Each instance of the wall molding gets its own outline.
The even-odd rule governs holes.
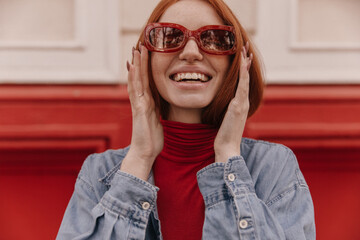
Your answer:
[[[327,85],[332,84],[336,85],[353,84],[355,85],[360,83],[360,65],[359,67],[360,48],[357,47],[359,43],[354,44],[342,42],[340,47],[337,42],[320,42],[314,43],[310,42],[300,42],[297,35],[299,27],[298,14],[301,0],[278,0],[274,1],[257,1],[258,13],[258,27],[254,39],[265,67],[265,78],[268,84],[292,84],[296,85],[303,84],[320,84]],[[345,38],[344,41],[348,39],[351,41],[351,38]],[[314,38],[306,38],[310,41]],[[314,9],[315,14],[318,9]]]
[[[328,85],[324,86],[320,85],[305,85],[299,86],[285,85],[281,86],[271,85],[265,89],[265,94],[263,104],[255,115],[250,118],[246,126],[246,135],[255,138],[267,140],[273,142],[279,142],[296,149],[360,149],[360,85]]]
[[[69,41],[14,41],[0,42],[0,49],[2,53],[0,56],[0,83],[5,84],[36,84],[49,83],[54,84],[79,83],[84,84],[88,83],[95,84],[117,84],[120,80],[120,61],[119,46],[121,42],[119,34],[119,12],[117,0],[97,0],[93,1],[79,0],[75,0],[74,39]]]
[[[86,1],[82,0],[74,0],[74,34],[75,38],[73,40],[61,41],[5,41],[0,39],[0,50],[40,50],[44,51],[59,50],[65,50],[72,51],[85,50],[87,46],[87,39],[88,37],[86,33],[88,26],[86,13],[87,5]]]
[[[88,154],[96,152],[103,152],[118,142],[118,137],[116,133],[120,130],[116,124],[44,124],[40,125],[32,124],[27,125],[10,125],[0,126],[0,174],[27,173],[35,174],[41,172],[59,174],[69,173],[76,174]],[[71,161],[65,157],[72,154],[75,155],[83,155],[83,159],[79,159],[76,161]],[[20,156],[25,153],[25,157],[11,159],[16,155]],[[35,160],[30,156],[38,156]],[[10,156],[11,161],[7,160]]]
[[[340,51],[338,50],[345,51],[356,51],[360,50],[360,42],[344,42],[340,43],[326,42],[300,42],[298,34],[299,26],[299,0],[290,0],[290,23],[289,27],[290,39],[290,48],[293,50],[301,50],[324,51]]]

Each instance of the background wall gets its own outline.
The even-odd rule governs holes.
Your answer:
[[[135,43],[146,19],[158,0],[93,0],[0,0],[0,239],[53,239],[59,227],[63,213],[71,195],[77,174],[82,163],[88,154],[129,145],[131,130],[131,114],[126,88],[126,76],[125,61],[131,57],[131,48]],[[360,211],[360,194],[358,190],[360,177],[360,0],[241,0],[226,0],[250,33],[263,58],[266,71],[267,87],[262,108],[247,122],[245,136],[282,143],[293,149],[310,187],[315,206],[318,239],[360,239],[360,233],[357,229],[357,216]]]

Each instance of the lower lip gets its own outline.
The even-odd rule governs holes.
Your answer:
[[[192,82],[177,82],[173,80],[171,80],[176,87],[185,90],[199,90],[203,89],[207,87],[210,81],[204,82],[199,82],[201,81],[195,82],[196,81]]]

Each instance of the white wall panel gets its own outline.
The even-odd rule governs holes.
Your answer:
[[[0,83],[97,83],[95,84],[127,82],[126,60],[131,60],[131,49],[137,41],[139,34],[152,10],[159,0],[0,0]],[[250,33],[259,49],[265,64],[267,82],[292,84],[307,83],[360,83],[360,14],[360,0],[225,0],[244,26]]]
[[[298,42],[316,42],[340,44],[344,45],[357,43],[360,48],[360,0],[301,0],[296,3],[298,14]]]
[[[127,32],[128,31],[135,31],[139,32],[144,26],[152,11],[159,1],[160,0],[120,0],[120,7],[121,5],[120,15],[123,31]]]
[[[136,44],[142,29],[143,29],[152,11],[158,2],[160,0],[120,0],[120,14],[119,18],[121,27],[120,30],[121,42],[123,43],[120,45],[121,57],[120,67],[121,73],[120,78],[123,83],[127,82],[127,78],[126,61],[131,62],[132,56],[132,47]]]
[[[337,84],[360,83],[360,49],[357,42],[340,42],[339,48],[339,40],[326,38],[326,42],[318,38],[316,42],[310,41],[303,40],[312,38],[303,36],[301,41],[297,36],[297,32],[299,32],[300,24],[298,17],[306,15],[312,17],[312,21],[317,22],[318,14],[308,14],[298,11],[321,11],[316,6],[318,1],[312,1],[308,4],[316,4],[312,7],[303,8],[299,7],[299,3],[305,0],[275,0],[271,1],[263,0],[259,0],[258,17],[258,30],[256,36],[256,42],[264,59],[266,70],[267,83],[288,83],[293,84],[314,83],[327,84],[332,83]],[[339,8],[340,11],[326,17],[330,18],[336,18],[340,23],[342,14]],[[353,22],[352,29],[357,29],[358,23]],[[332,4],[334,1],[329,0],[326,4]],[[329,19],[328,24],[332,23]],[[318,31],[323,30],[319,27]]]
[[[17,30],[10,38],[8,29],[6,37],[0,38],[0,83],[118,83],[120,79],[119,29],[118,18],[118,0],[112,0],[66,0],[62,1],[54,0],[48,1],[53,3],[36,4],[42,0],[32,0],[25,3],[21,0],[0,0],[0,4],[6,9],[11,9],[11,13],[19,17],[28,14],[29,22],[22,25],[14,22],[13,17],[2,18],[0,25],[10,23],[17,26]],[[25,29],[28,25],[34,26],[42,22],[41,26],[35,27],[36,31],[40,31],[36,37],[24,38],[27,33],[18,30]],[[66,15],[64,9],[66,9],[71,13],[72,17]],[[58,13],[51,16],[53,11],[59,9]],[[34,15],[35,8],[37,13],[45,13]],[[63,17],[65,22],[60,24]],[[53,30],[57,28],[63,30]]]
[[[74,38],[74,17],[75,11],[74,0],[0,0],[0,41],[36,41],[40,40],[44,41],[61,40],[70,40]]]
[[[324,49],[360,49],[360,0],[294,0],[291,7],[292,17],[292,46],[299,49],[303,48]]]
[[[256,32],[257,22],[257,0],[225,0],[225,1],[228,5],[232,11],[237,17],[242,25],[249,33],[253,34]]]

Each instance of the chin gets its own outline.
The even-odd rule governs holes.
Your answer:
[[[188,98],[184,99],[180,99],[177,101],[173,101],[169,103],[179,108],[199,109],[202,109],[208,106],[211,102],[210,100],[208,101],[207,101],[203,98]]]

